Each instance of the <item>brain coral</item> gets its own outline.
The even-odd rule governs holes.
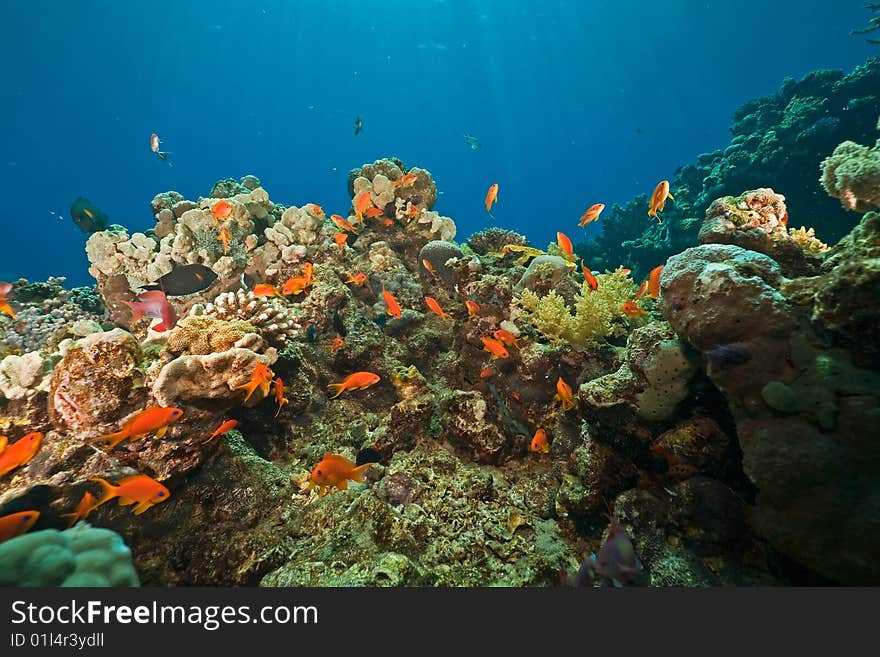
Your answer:
[[[240,320],[227,321],[208,315],[192,315],[181,320],[168,335],[167,347],[172,353],[205,354],[229,350],[235,346],[251,348],[258,352],[263,340],[257,333],[257,329],[247,322]],[[251,336],[244,345],[241,341],[247,336]]]

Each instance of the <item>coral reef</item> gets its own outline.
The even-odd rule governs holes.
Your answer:
[[[139,578],[132,564],[132,554],[120,535],[107,529],[92,527],[83,522],[74,527],[63,531],[47,529],[15,538],[0,544],[0,586],[47,587],[125,587],[139,586]]]
[[[197,315],[201,313],[225,321],[242,321],[250,325],[267,341],[280,346],[297,335],[302,327],[292,318],[290,310],[279,300],[273,298],[257,297],[250,291],[239,290],[237,293],[229,292],[221,294],[204,308],[196,307],[192,311]]]
[[[876,144],[869,148],[851,141],[846,141],[838,145],[830,156],[821,163],[822,174],[820,183],[829,195],[840,200],[842,207],[849,211],[865,212],[872,209],[880,208],[880,138]],[[879,119],[877,129],[880,130]]]

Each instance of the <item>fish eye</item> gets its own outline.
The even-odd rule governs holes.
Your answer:
[[[319,468],[316,472],[317,475],[322,475],[322,472]]]
[[[161,490],[158,494],[158,497],[164,497],[165,493],[162,491]]]

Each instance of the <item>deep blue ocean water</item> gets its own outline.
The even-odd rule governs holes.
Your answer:
[[[2,144],[4,253],[0,263],[0,280],[65,275],[70,284],[91,284],[83,248],[86,237],[70,220],[69,205],[80,194],[134,232],[154,225],[149,203],[156,193],[173,189],[192,199],[208,194],[217,179],[256,174],[276,203],[320,203],[330,215],[349,209],[346,182],[349,169],[391,154],[431,171],[441,193],[435,209],[456,219],[460,240],[490,224],[482,202],[489,184],[500,183],[497,224],[524,233],[541,249],[562,229],[576,242],[585,236],[576,221],[592,202],[626,202],[701,153],[727,145],[731,113],[746,99],[774,92],[786,76],[799,77],[816,68],[852,69],[878,50],[848,32],[868,22],[863,1],[771,0],[588,1],[584,0],[183,0],[161,3],[155,0],[3,0],[0,48],[3,63]],[[158,132],[174,166],[161,161],[148,149],[150,132]],[[467,131],[480,139],[482,148],[472,151],[462,137]],[[364,119],[363,133],[353,135],[356,116]]]

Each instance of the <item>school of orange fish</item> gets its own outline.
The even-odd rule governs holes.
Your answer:
[[[117,499],[120,505],[134,505],[133,513],[137,515],[170,498],[170,490],[144,473],[120,479],[115,485],[99,477],[92,478],[101,488],[100,498],[87,491],[68,517],[70,527],[110,500]],[[171,425],[183,416],[184,410],[176,407],[148,407],[125,422],[118,431],[96,437],[93,441],[110,450],[125,440],[136,441],[152,434],[161,439]],[[345,490],[349,481],[364,482],[364,472],[373,462],[358,465],[339,455],[328,453],[311,471],[307,485],[323,495],[332,489]],[[32,431],[10,445],[6,436],[0,436],[0,478],[28,463],[40,450],[44,434]],[[163,320],[150,328],[161,333],[174,327],[176,316],[163,291],[151,291],[140,294],[137,302],[127,302],[134,312],[133,322],[144,316]],[[267,397],[271,387],[277,407],[276,418],[286,402],[284,383],[267,365],[257,363],[248,382],[238,387],[246,392],[244,402],[259,388]],[[306,262],[300,275],[291,277],[279,288],[267,283],[256,284],[252,291],[255,296],[301,296],[313,283],[313,265]],[[635,298],[625,302],[620,310],[629,317],[636,318],[648,314],[638,303],[644,297],[658,299],[660,275],[664,267],[660,265],[653,269],[639,288]],[[34,526],[40,515],[39,510],[27,510],[0,517],[0,542],[24,534]],[[483,349],[490,355],[490,362],[511,357],[508,348],[520,349],[517,338],[506,330],[498,329],[490,336],[482,336]],[[345,392],[363,390],[379,382],[382,378],[374,372],[360,371],[352,373],[339,382],[327,385],[335,393],[330,398],[335,399]],[[353,205],[354,213],[361,228],[365,219],[377,218],[384,227],[394,225],[394,219],[383,217],[383,209],[374,206],[369,191],[356,196]],[[213,205],[211,211],[225,255],[233,238],[224,222],[231,218],[235,207],[223,198]],[[668,180],[662,180],[651,194],[647,215],[661,221],[667,199],[673,199]],[[558,377],[554,399],[565,413],[576,407],[572,387]],[[358,228],[342,216],[333,214],[330,219],[340,231],[333,238],[340,249],[344,249],[349,234],[358,234]],[[545,429],[538,427],[528,447],[536,455],[550,453],[551,447]],[[403,309],[383,284],[381,293],[388,316],[400,318]],[[0,282],[0,312],[17,317],[7,298],[13,291],[12,284]],[[583,213],[578,224],[582,228],[599,219],[605,205],[597,202]],[[570,237],[557,231],[557,244],[568,260],[574,262],[576,258]],[[432,296],[423,298],[429,310],[445,321],[456,321]],[[498,203],[499,184],[493,183],[484,198],[487,214]],[[581,267],[586,289],[598,290],[597,279],[581,258]],[[233,429],[239,422],[231,419],[223,421],[205,442],[210,441]],[[393,184],[394,188],[412,186],[417,180],[416,174],[402,174]],[[359,272],[350,276],[344,283],[370,287],[365,273]],[[470,318],[480,314],[480,306],[476,301],[466,298],[463,303]],[[167,153],[160,151],[158,136],[151,135],[151,150],[166,161]],[[345,347],[344,338],[336,337],[326,348],[332,352]],[[479,372],[482,379],[491,376],[496,372],[488,365]],[[427,259],[421,263],[432,276],[436,274]],[[413,206],[408,213],[409,218],[416,218],[421,211]],[[323,216],[323,208],[314,205],[314,211]]]

